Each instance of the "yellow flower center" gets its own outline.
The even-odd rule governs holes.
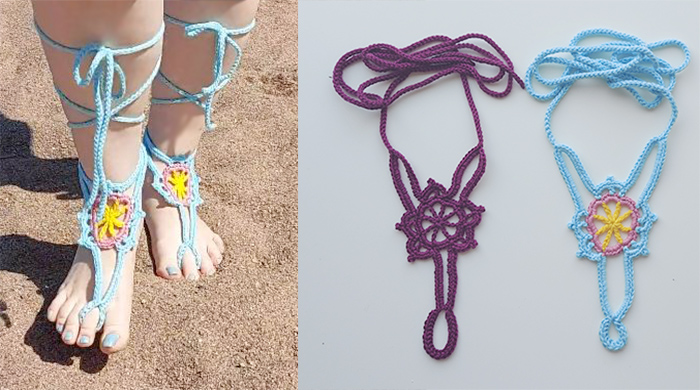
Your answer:
[[[593,218],[603,222],[604,226],[599,229],[595,234],[598,235],[607,232],[606,236],[602,244],[602,250],[605,251],[613,235],[618,243],[622,244],[623,242],[620,232],[630,232],[631,227],[622,226],[622,222],[630,216],[633,210],[629,210],[620,216],[621,207],[621,203],[617,202],[614,213],[613,214],[606,203],[603,203],[602,206],[607,216],[593,215]]]
[[[109,235],[111,237],[115,237],[117,233],[117,229],[123,228],[124,222],[118,218],[126,214],[128,207],[122,204],[117,200],[107,205],[103,218],[98,224],[97,226],[99,230],[98,235],[99,240],[104,239],[105,235]]]
[[[188,190],[187,186],[188,178],[188,172],[184,171],[172,171],[168,181],[173,187],[174,192],[180,201],[186,199]]]

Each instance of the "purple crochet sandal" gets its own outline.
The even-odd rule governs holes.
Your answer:
[[[499,46],[487,36],[480,34],[468,34],[455,39],[442,36],[432,36],[400,49],[387,44],[376,44],[351,51],[340,58],[334,69],[333,80],[335,90],[345,100],[360,107],[372,110],[380,110],[380,135],[390,155],[390,172],[399,197],[406,210],[396,228],[407,235],[408,262],[423,259],[432,259],[435,265],[435,291],[436,307],[429,314],[424,325],[423,341],[426,352],[435,359],[443,359],[451,355],[456,345],[458,330],[456,318],[453,311],[457,285],[457,273],[456,264],[459,253],[478,246],[473,233],[485,209],[469,200],[469,195],[484,173],[486,164],[481,127],[477,110],[471,95],[468,78],[474,78],[481,90],[494,97],[504,97],[511,92],[514,80],[524,89],[523,81],[515,74],[512,62]],[[388,107],[401,96],[411,91],[416,90],[452,73],[458,74],[461,79],[474,120],[478,144],[467,152],[456,168],[449,189],[430,178],[425,189],[421,187],[411,166],[405,156],[391,146],[386,133]],[[381,74],[364,82],[355,90],[343,81],[343,71],[350,65],[361,60],[368,68]],[[448,339],[444,349],[436,349],[433,340],[433,330],[438,314],[444,310],[448,326]],[[398,86],[412,74],[418,72],[431,72],[431,77],[397,90]],[[389,80],[390,84],[383,97],[365,91],[369,86]],[[478,156],[478,165],[476,170],[465,186],[461,188],[464,173],[469,164]],[[446,301],[443,292],[443,259],[441,251],[447,252],[448,295]],[[491,65],[500,69],[496,75],[490,77],[480,74],[476,68],[477,64]],[[415,206],[401,177],[400,164],[404,167],[414,196],[420,203]],[[466,41],[470,39],[480,39],[492,47],[501,58],[487,50]],[[507,87],[501,92],[490,89],[486,84],[498,82],[507,77]]]

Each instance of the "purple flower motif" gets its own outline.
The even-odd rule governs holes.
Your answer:
[[[436,182],[431,180],[429,184],[421,194],[420,204],[415,209],[407,211],[395,227],[405,233],[407,237],[407,243],[408,261],[431,258],[438,250],[451,250],[457,252],[462,252],[475,247],[478,243],[474,239],[474,229],[480,222],[484,208],[476,205],[467,200],[455,200],[447,194],[445,188]]]

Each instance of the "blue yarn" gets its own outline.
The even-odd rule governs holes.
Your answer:
[[[188,156],[177,156],[171,157],[156,147],[151,138],[147,129],[145,133],[143,143],[148,153],[147,165],[153,175],[153,188],[171,205],[177,207],[182,228],[181,233],[182,243],[178,246],[177,257],[178,264],[181,269],[185,255],[188,251],[192,253],[197,268],[201,269],[201,256],[196,249],[197,217],[197,207],[203,203],[199,191],[200,180],[195,170],[195,152]],[[213,21],[198,23],[190,23],[165,15],[166,21],[183,27],[186,35],[193,38],[204,32],[210,32],[216,35],[216,42],[215,55],[213,63],[213,80],[211,84],[202,88],[201,92],[191,93],[178,87],[161,72],[157,76],[164,84],[179,94],[181,98],[170,99],[152,98],[152,104],[163,104],[192,103],[203,109],[205,116],[205,127],[209,132],[217,126],[212,122],[212,105],[215,94],[226,86],[238,68],[242,57],[242,49],[233,37],[244,35],[252,30],[255,25],[255,20],[245,27],[238,29],[229,29],[217,22]],[[165,179],[162,173],[157,167],[153,159],[157,159],[164,162],[168,167],[178,162],[187,166],[191,183],[190,201],[187,205],[175,198],[165,187]],[[228,44],[234,49],[236,56],[230,69],[225,74],[223,64]]]
[[[93,180],[89,179],[82,166],[78,166],[80,188],[85,200],[82,208],[78,215],[78,220],[81,232],[77,243],[91,251],[95,280],[92,299],[79,311],[79,319],[81,324],[86,315],[96,308],[99,312],[98,330],[102,328],[106,315],[106,309],[114,296],[121,277],[125,254],[136,247],[136,234],[140,221],[145,215],[142,209],[141,191],[145,176],[147,156],[144,146],[140,148],[137,167],[127,180],[121,183],[110,181],[106,176],[104,168],[104,148],[110,121],[126,123],[140,123],[145,119],[145,115],[133,117],[119,115],[120,111],[132,103],[147,90],[149,85],[156,76],[160,65],[160,56],[152,73],[140,88],[130,95],[126,96],[126,75],[115,57],[132,54],[152,47],[163,37],[164,23],[154,37],[143,43],[131,47],[111,48],[94,42],[81,48],[76,48],[64,45],[52,39],[35,23],[38,36],[49,45],[61,51],[74,54],[73,76],[77,85],[86,87],[92,85],[95,109],[89,109],[72,101],[56,87],[56,91],[59,97],[75,110],[95,118],[81,122],[68,122],[70,128],[82,128],[95,125],[94,145],[94,167]],[[103,282],[101,252],[91,229],[92,207],[99,197],[97,220],[103,218],[109,195],[125,193],[130,187],[134,187],[132,216],[127,225],[128,233],[121,241],[117,241],[114,248],[117,256],[115,267],[106,292],[102,294]],[[94,56],[85,75],[80,74],[80,65],[90,55]],[[116,73],[119,87],[117,92],[113,93],[114,79]]]
[[[203,202],[199,192],[199,185],[200,179],[196,173],[194,161],[196,152],[186,156],[169,156],[156,147],[147,130],[144,136],[143,143],[148,154],[147,163],[148,167],[153,175],[153,188],[171,205],[177,207],[178,212],[182,228],[181,235],[182,242],[179,247],[177,253],[177,259],[179,267],[182,268],[185,253],[189,250],[193,255],[197,269],[201,269],[201,256],[196,248],[197,206],[201,205]],[[163,162],[168,166],[177,163],[185,164],[188,168],[191,182],[191,188],[190,201],[187,206],[174,197],[165,187],[165,180],[162,173],[155,164],[153,157]]]
[[[161,71],[158,75],[159,80],[183,97],[171,99],[153,98],[151,102],[155,104],[182,103],[190,102],[202,108],[205,114],[205,128],[212,131],[216,126],[212,121],[212,105],[215,94],[224,87],[232,78],[240,63],[242,55],[242,49],[233,37],[245,35],[255,27],[255,20],[245,27],[238,29],[229,29],[217,22],[211,21],[200,23],[190,23],[165,15],[166,21],[183,27],[186,35],[190,37],[195,37],[204,32],[210,32],[216,35],[215,55],[213,65],[213,80],[211,84],[202,88],[201,92],[191,93],[184,90],[173,83]],[[223,64],[227,46],[229,45],[234,49],[236,56],[230,69],[225,74]]]
[[[630,307],[634,296],[634,279],[633,260],[640,255],[648,256],[647,240],[650,229],[657,216],[650,211],[648,200],[656,185],[665,160],[667,137],[677,117],[678,110],[671,92],[675,84],[675,75],[687,66],[690,60],[690,55],[687,45],[677,40],[664,40],[648,44],[635,36],[607,29],[590,29],[578,33],[568,46],[551,48],[540,53],[529,67],[525,79],[526,89],[535,98],[542,101],[551,100],[545,115],[544,125],[546,134],[554,149],[554,157],[575,205],[576,211],[568,227],[573,230],[579,243],[576,255],[597,262],[600,304],[605,317],[601,323],[599,334],[601,341],[606,348],[615,351],[621,349],[626,344],[628,336],[627,330],[622,321]],[[650,109],[657,107],[665,97],[673,110],[665,131],[649,140],[625,181],[619,181],[610,176],[597,185],[591,180],[580,159],[571,147],[557,142],[551,130],[551,114],[575,81],[589,78],[603,78],[610,88],[623,88],[632,94],[643,107]],[[569,158],[585,189],[599,200],[605,191],[622,196],[635,184],[647,159],[655,147],[657,152],[652,173],[636,205],[642,216],[636,229],[637,239],[624,249],[625,297],[618,311],[613,311],[608,301],[606,273],[606,256],[594,250],[593,236],[586,230],[587,224],[584,220],[588,213],[563,157]],[[676,46],[684,52],[685,60],[680,66],[674,67],[654,54],[652,50],[668,46]],[[557,64],[566,68],[559,78],[546,79],[538,72],[541,64]],[[602,36],[611,38],[610,42],[592,46],[579,46],[579,41],[592,36]],[[547,93],[536,93],[531,85],[533,76],[540,83],[553,89]],[[646,100],[640,93],[641,88],[656,96],[653,100]],[[610,338],[610,326],[615,326],[619,336],[615,339]],[[557,57],[561,53],[569,53],[573,58]],[[609,58],[599,58],[599,54],[609,54]],[[647,81],[641,77],[650,78],[655,82]]]

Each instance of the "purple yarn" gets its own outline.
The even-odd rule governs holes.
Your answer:
[[[436,308],[429,313],[424,325],[423,341],[426,352],[435,359],[443,359],[451,355],[456,345],[458,330],[457,322],[453,310],[457,285],[457,272],[456,263],[459,253],[477,247],[477,242],[474,238],[474,230],[481,220],[481,214],[486,210],[472,202],[467,198],[484,173],[486,164],[481,127],[477,110],[468,85],[468,77],[474,78],[481,90],[494,97],[503,97],[509,94],[515,81],[524,88],[523,82],[515,73],[512,62],[499,46],[486,35],[472,33],[454,39],[444,36],[432,36],[400,49],[388,44],[376,44],[351,51],[340,58],[333,71],[333,83],[336,91],[344,100],[363,108],[380,111],[380,135],[390,155],[390,172],[399,197],[406,210],[396,228],[407,235],[408,262],[432,258],[435,266],[435,290]],[[461,160],[454,173],[449,189],[429,178],[427,187],[422,189],[411,166],[405,156],[391,146],[386,133],[388,107],[401,96],[411,91],[416,90],[452,73],[460,76],[474,120],[478,142]],[[368,68],[381,74],[364,82],[356,89],[349,86],[342,78],[345,68],[361,60]],[[438,314],[445,311],[448,328],[448,339],[444,348],[440,350],[434,347],[433,330]],[[432,72],[428,78],[397,90],[398,86],[414,72]],[[365,91],[369,86],[386,81],[391,81],[383,97]],[[475,172],[460,191],[463,174],[470,163],[478,156],[478,165]],[[445,301],[443,292],[443,259],[441,249],[447,252],[448,295]],[[499,67],[498,74],[490,77],[480,74],[476,68],[477,63]],[[503,61],[489,51],[465,41],[472,38],[484,40],[499,54]],[[404,167],[414,196],[419,202],[418,207],[414,204],[401,177],[400,164]],[[507,77],[507,87],[501,92],[490,89],[487,84],[498,82]],[[459,49],[468,49],[470,53],[464,52]]]

